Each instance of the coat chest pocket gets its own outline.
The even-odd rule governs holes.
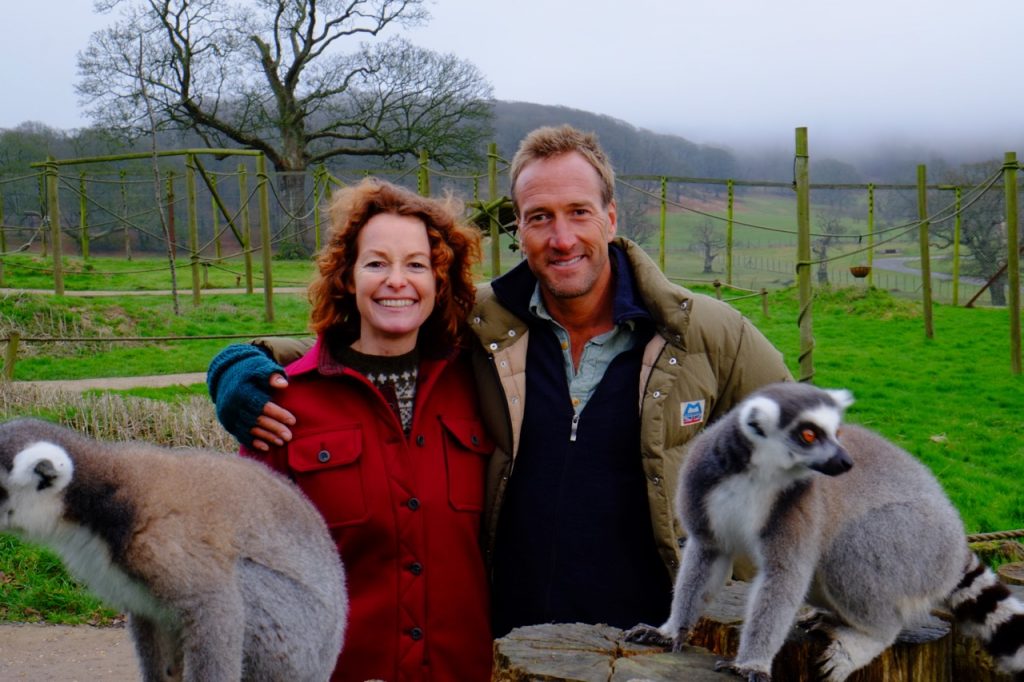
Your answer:
[[[485,465],[495,446],[492,440],[486,434],[480,420],[440,417],[445,433],[445,454],[447,471],[449,500],[453,508],[460,511],[481,512],[484,504],[484,483]]]
[[[288,464],[296,483],[317,507],[330,528],[354,525],[365,521],[368,517],[362,457],[363,453],[363,434],[361,429],[352,429],[327,431],[317,434],[310,434],[295,438],[288,446]]]

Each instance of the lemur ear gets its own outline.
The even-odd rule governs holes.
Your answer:
[[[779,406],[775,401],[763,396],[756,396],[745,401],[741,406],[739,416],[741,427],[749,437],[755,437],[765,438],[768,434],[777,430],[780,413]]]
[[[826,391],[841,410],[845,410],[855,402],[852,393],[845,389],[831,389]]]
[[[53,462],[48,459],[41,459],[36,464],[33,470],[34,474],[39,478],[36,488],[37,491],[43,490],[52,486],[55,480],[58,476],[58,472]]]

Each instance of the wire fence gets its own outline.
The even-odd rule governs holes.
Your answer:
[[[209,287],[209,268],[222,269],[250,287],[262,285],[259,263],[244,272],[242,260],[263,254],[263,242],[254,237],[259,192],[251,162],[211,161],[200,166],[186,156],[161,158],[160,182],[163,205],[154,206],[153,171],[138,159],[57,166],[57,203],[47,197],[46,171],[0,179],[0,286],[21,287],[27,274],[37,286],[40,278],[54,277],[53,214],[59,222],[61,256],[71,259],[113,258],[147,264],[135,270],[86,268],[74,272],[73,288],[101,288],[104,276],[170,272],[171,264],[153,262],[171,243],[175,269],[204,273],[198,288]],[[796,194],[786,183],[716,179],[624,175],[617,180],[619,231],[645,246],[671,276],[685,280],[715,278],[752,290],[782,288],[794,284],[797,264]],[[919,223],[916,185],[811,185],[813,266],[817,283],[844,286],[863,284],[910,296],[922,288],[917,232]],[[498,274],[516,262],[514,217],[505,195],[482,197],[489,180],[487,172],[452,172],[427,165],[334,174],[322,165],[303,174],[267,173],[268,248],[275,260],[307,258],[321,246],[326,227],[323,205],[333,189],[372,174],[432,194],[452,193],[467,202],[470,217],[496,242],[487,265],[488,275]],[[959,305],[971,299],[1006,262],[1003,193],[999,170],[974,184],[929,186],[931,257],[930,267],[937,301]],[[981,303],[1005,305],[1006,281],[997,280]],[[507,162],[498,160],[496,186],[507,187]],[[864,277],[850,271],[869,266]],[[280,283],[299,286],[305,282],[292,280]]]
[[[64,294],[66,261],[72,288],[93,289],[101,277],[119,278],[122,287],[133,288],[136,280],[166,271],[173,286],[179,269],[188,268],[194,304],[204,292],[234,278],[234,285],[264,289],[267,320],[273,320],[273,295],[278,261],[305,261],[320,248],[326,228],[323,206],[333,190],[373,173],[426,194],[453,194],[465,200],[468,218],[487,235],[489,259],[481,275],[493,278],[517,260],[514,214],[509,199],[496,188],[508,185],[508,163],[492,147],[486,172],[436,169],[424,154],[416,167],[336,174],[323,165],[304,173],[269,172],[264,157],[248,150],[183,150],[158,152],[159,165],[147,154],[44,162],[37,173],[0,180],[0,286],[15,287],[52,278],[53,291]],[[793,183],[648,175],[621,175],[617,181],[618,230],[646,247],[667,275],[678,281],[717,280],[728,286],[759,292],[800,285],[803,329],[812,285],[867,286],[922,298],[929,336],[931,303],[1007,305],[1020,311],[1016,157],[1009,154],[1002,166],[956,184],[927,184],[924,165],[918,167],[916,182],[904,184],[810,184],[806,171],[808,154],[797,149]],[[122,263],[164,249],[168,253],[166,266],[152,259],[136,271],[126,271]],[[100,253],[123,260],[106,272],[89,264]],[[1019,321],[1010,330],[1019,356]],[[810,342],[801,351],[801,360],[814,349]],[[303,278],[287,282],[300,287]]]

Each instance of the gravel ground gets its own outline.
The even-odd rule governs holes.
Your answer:
[[[0,624],[0,680],[7,682],[21,681],[42,682],[138,682],[140,675],[131,639],[125,627],[68,626],[33,624]]]

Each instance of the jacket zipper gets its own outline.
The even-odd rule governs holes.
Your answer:
[[[580,417],[578,413],[574,413],[571,424],[570,442],[575,442],[577,439],[577,433],[578,425]]]

